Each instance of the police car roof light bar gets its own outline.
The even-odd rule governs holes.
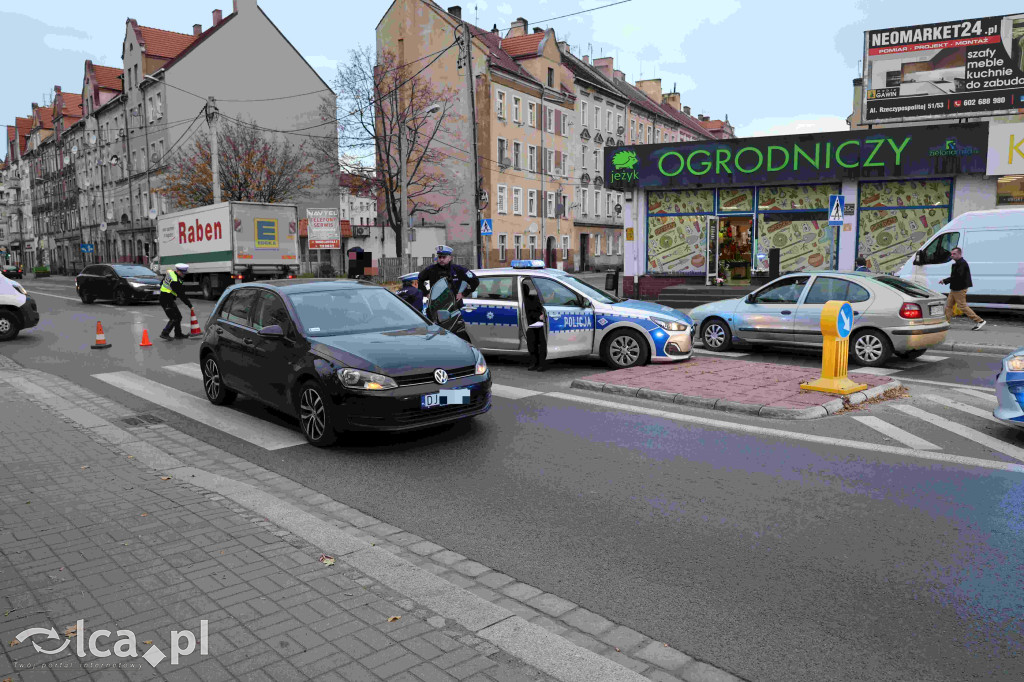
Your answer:
[[[510,263],[512,268],[523,269],[543,269],[545,265],[543,260],[514,260]]]

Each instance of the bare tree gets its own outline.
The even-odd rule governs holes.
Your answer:
[[[336,113],[338,122],[338,145],[346,154],[342,159],[342,171],[365,176],[367,188],[377,196],[396,236],[398,255],[403,256],[405,240],[401,216],[401,162],[399,135],[405,132],[404,151],[407,156],[408,215],[436,215],[457,201],[457,187],[443,166],[466,161],[453,149],[442,146],[438,139],[451,138],[453,131],[451,127],[461,118],[457,113],[457,92],[451,88],[436,88],[423,73],[430,62],[399,64],[395,53],[385,52],[378,56],[369,47],[360,47],[350,53],[350,62],[339,66],[333,89],[339,93]],[[369,158],[372,153],[376,170],[368,176],[358,168],[346,168],[345,158]],[[337,154],[337,150],[324,148],[322,152]]]
[[[222,200],[267,203],[288,203],[310,195],[319,176],[313,156],[307,151],[305,141],[296,146],[250,122],[240,120],[222,119],[218,136],[219,166]],[[210,138],[205,132],[199,134],[192,144],[182,148],[173,158],[166,173],[162,192],[169,197],[182,209],[213,204]]]

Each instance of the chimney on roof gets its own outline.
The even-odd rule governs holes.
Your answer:
[[[687,115],[691,115],[691,108],[688,106],[683,106],[682,109],[683,113]]]
[[[222,19],[222,12],[219,8],[212,11],[212,26],[218,26]]]
[[[60,94],[61,92],[61,87],[59,86],[54,86],[54,91],[56,94]]]
[[[513,22],[511,27],[505,37],[507,38],[527,35],[529,30],[528,23],[525,18],[519,17]]]
[[[563,54],[571,52],[569,44],[565,41],[559,41],[558,46]]]
[[[235,13],[239,13],[241,5],[241,12],[244,13],[257,9],[257,0],[234,0],[233,5],[233,10]]]
[[[615,80],[624,80],[624,72],[621,71],[617,69],[613,71],[613,76]]]
[[[614,57],[601,57],[593,60],[594,67],[596,68],[608,78],[613,78],[613,73],[614,69],[613,65]]]
[[[193,25],[193,36],[199,36],[202,32],[202,28],[201,24],[197,23]]]
[[[589,57],[588,55],[584,55],[582,58],[583,63],[588,64],[589,66],[590,62]]]
[[[491,31],[493,34],[497,35],[499,34],[499,30],[496,24],[494,24]]]
[[[643,93],[656,102],[663,102],[662,95],[661,79],[647,79],[647,80],[636,81],[636,87],[640,89]]]
[[[671,106],[674,110],[679,111],[681,110],[680,94],[676,92],[672,92],[662,96],[662,102]]]
[[[458,5],[456,5],[448,8],[448,13],[456,18],[461,20],[461,7]]]

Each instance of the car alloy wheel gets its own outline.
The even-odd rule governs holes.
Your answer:
[[[114,299],[115,304],[119,306],[124,306],[128,304],[130,300],[129,292],[123,287],[119,287],[115,292]]]
[[[96,298],[94,296],[87,294],[80,290],[79,294],[80,298],[84,304],[92,304]]]
[[[213,355],[209,355],[203,362],[202,369],[204,388],[205,393],[209,401],[216,405],[227,405],[233,402],[237,396],[236,392],[226,387],[223,382],[222,376],[219,370],[219,366]]]
[[[329,446],[336,440],[336,434],[330,422],[327,406],[317,385],[312,382],[307,382],[301,389],[299,400],[299,414],[301,427],[306,438],[311,444],[321,447]]]
[[[877,332],[869,330],[858,334],[853,341],[853,354],[858,363],[865,366],[879,367],[885,364],[892,355],[892,347],[888,339]]]
[[[636,332],[628,331],[620,331],[606,341],[602,355],[607,364],[614,369],[623,369],[643,364],[646,359],[643,344],[643,340]]]

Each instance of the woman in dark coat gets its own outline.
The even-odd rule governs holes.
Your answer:
[[[545,314],[543,305],[532,282],[523,282],[524,304],[528,328],[526,333],[527,345],[532,362],[528,371],[546,371],[546,333],[544,325]]]

